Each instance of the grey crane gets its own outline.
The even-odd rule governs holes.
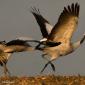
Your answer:
[[[16,52],[30,51],[34,51],[34,47],[33,47],[30,45],[29,44],[27,40],[23,40],[15,39],[16,40],[12,40],[8,42],[2,41],[0,43],[0,65],[3,66],[4,70],[5,77],[6,76],[8,76],[9,75],[10,77],[10,73],[6,65],[9,58],[10,58],[11,54],[15,53]]]
[[[60,57],[60,56],[64,56],[69,54],[73,52],[82,44],[85,39],[85,33],[82,38],[83,39],[81,39],[78,41],[74,43],[71,42],[71,39],[74,32],[76,28],[78,23],[79,13],[80,5],[77,3],[74,4],[73,2],[70,7],[70,5],[69,4],[66,8],[65,6],[64,9],[59,18],[57,23],[54,26],[50,25],[50,24],[40,13],[39,8],[37,11],[36,8],[32,8],[34,9],[31,11],[40,27],[40,29],[44,38],[46,38],[45,42],[44,40],[45,43],[52,42],[61,42],[61,44],[60,45],[51,47],[46,44],[45,47],[41,48],[39,46],[41,45],[39,45],[36,47],[41,49],[38,49],[44,52],[42,56],[47,60],[49,61],[46,63],[44,67],[41,71],[42,73],[44,70],[48,65],[49,64],[53,61]],[[47,58],[45,55],[47,55],[51,58],[48,60]]]

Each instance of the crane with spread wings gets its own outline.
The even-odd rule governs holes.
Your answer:
[[[36,49],[30,45],[27,40],[14,39],[16,40],[12,40],[8,42],[4,41],[0,41],[0,64],[4,69],[4,75],[6,76],[10,76],[11,75],[9,70],[8,70],[7,66],[6,66],[9,59],[13,53],[18,52],[30,51],[34,51]]]
[[[31,13],[33,14],[36,20],[40,27],[41,32],[44,40],[40,41],[43,42],[43,41],[47,44],[43,44],[45,45],[43,48],[40,48],[40,45],[41,43],[38,45],[36,49],[38,49],[42,51],[43,51],[43,53],[42,57],[43,57],[47,60],[48,60],[48,61],[45,65],[43,69],[40,71],[43,72],[44,70],[48,65],[49,64],[53,62],[51,61],[53,61],[60,57],[60,56],[64,56],[69,54],[73,52],[82,44],[85,39],[85,33],[82,38],[83,39],[81,39],[78,41],[74,43],[71,42],[71,39],[73,34],[76,29],[78,24],[79,14],[80,5],[77,3],[74,4],[73,2],[70,7],[70,5],[69,4],[66,8],[65,6],[64,9],[62,13],[60,15],[57,23],[53,26],[41,15],[39,9],[33,8],[32,9]],[[55,45],[56,46],[52,46],[53,44],[50,46],[47,45],[49,42],[54,42],[52,43],[60,42],[61,44],[57,46]],[[49,61],[48,58],[46,56],[47,54],[50,58]],[[54,70],[55,72],[55,68],[53,68]]]

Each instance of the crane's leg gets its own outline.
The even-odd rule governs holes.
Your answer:
[[[80,41],[80,45],[81,44],[84,42],[85,38],[85,34],[84,32],[83,37]]]
[[[4,72],[5,76],[9,76],[11,75],[5,63],[3,63]],[[8,72],[8,75],[7,74]]]
[[[55,67],[53,63],[51,62],[45,57],[47,54],[43,54],[42,57],[43,58],[47,60],[51,66],[53,71],[55,72]]]
[[[43,72],[48,65],[49,64],[51,64],[51,66],[54,72],[55,72],[55,68],[54,63],[53,65],[51,61],[48,61],[45,65],[43,69],[41,70],[41,74]]]
[[[46,58],[47,60],[51,66],[53,71],[55,72],[55,68],[54,64],[45,57],[44,56],[45,60]]]
[[[49,63],[51,65],[53,71],[55,72],[55,67],[53,63],[51,62],[54,60],[50,61],[44,56],[48,54],[43,54],[42,57],[46,59],[48,62],[48,63],[46,63],[44,67],[41,71],[41,74],[48,65]]]

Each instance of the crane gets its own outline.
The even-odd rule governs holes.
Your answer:
[[[0,65],[3,66],[4,70],[5,77],[6,76],[10,75],[9,76],[11,75],[6,65],[7,63],[7,62],[12,54],[16,52],[30,51],[34,51],[34,47],[33,47],[30,45],[29,44],[27,40],[26,40],[14,39],[16,40],[12,40],[8,42],[4,41],[1,41],[0,44]]]
[[[36,8],[32,8],[33,10],[31,11],[40,27],[41,32],[43,36],[43,38],[46,38],[44,42],[46,43],[51,42],[61,42],[61,44],[60,45],[51,47],[46,44],[43,48],[39,49],[41,48],[39,46],[41,45],[36,46],[38,47],[36,48],[40,50],[43,51],[43,53],[42,57],[43,57],[47,60],[49,61],[45,64],[45,65],[43,69],[40,71],[43,72],[48,65],[49,64],[53,61],[57,59],[61,56],[64,56],[69,54],[73,52],[84,42],[85,38],[85,34],[83,34],[83,37],[78,41],[74,43],[71,42],[71,39],[74,32],[75,31],[78,24],[79,14],[80,5],[77,3],[74,4],[73,2],[72,4],[67,6],[68,7],[64,7],[63,11],[60,15],[57,23],[53,26],[41,15],[39,9],[37,10]],[[47,55],[51,58],[48,60],[47,56],[44,55]]]

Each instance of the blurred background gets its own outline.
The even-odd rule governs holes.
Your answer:
[[[82,36],[85,31],[84,24],[85,26],[85,0],[0,0],[0,38],[1,42],[3,40],[9,41],[14,39],[17,37],[23,37],[21,36],[27,37],[31,37],[38,40],[42,38],[41,33],[39,29],[39,27],[35,19],[31,13],[30,14],[31,7],[34,7],[39,8],[41,13],[50,23],[54,25],[57,22],[58,18],[62,11],[64,7],[65,6],[70,5],[77,2],[80,4],[80,16],[79,21],[78,28],[75,33],[72,39],[72,42],[79,40]],[[31,76],[35,75],[39,75],[41,70],[45,64],[46,62],[41,56],[42,52],[38,51],[33,51],[35,52],[28,52],[18,53],[14,53],[10,59],[9,60],[7,65],[9,69],[13,76],[14,75],[23,76],[27,76],[29,75]],[[71,54],[60,58],[53,62],[55,64],[56,70],[55,74],[62,75],[75,75],[79,74],[81,75],[85,75],[85,41],[81,46],[81,47],[77,49],[74,53]],[[51,74],[53,73],[51,68],[50,65],[45,69],[45,70],[43,74]],[[4,74],[3,73],[3,69],[4,68],[0,67],[0,75]]]

